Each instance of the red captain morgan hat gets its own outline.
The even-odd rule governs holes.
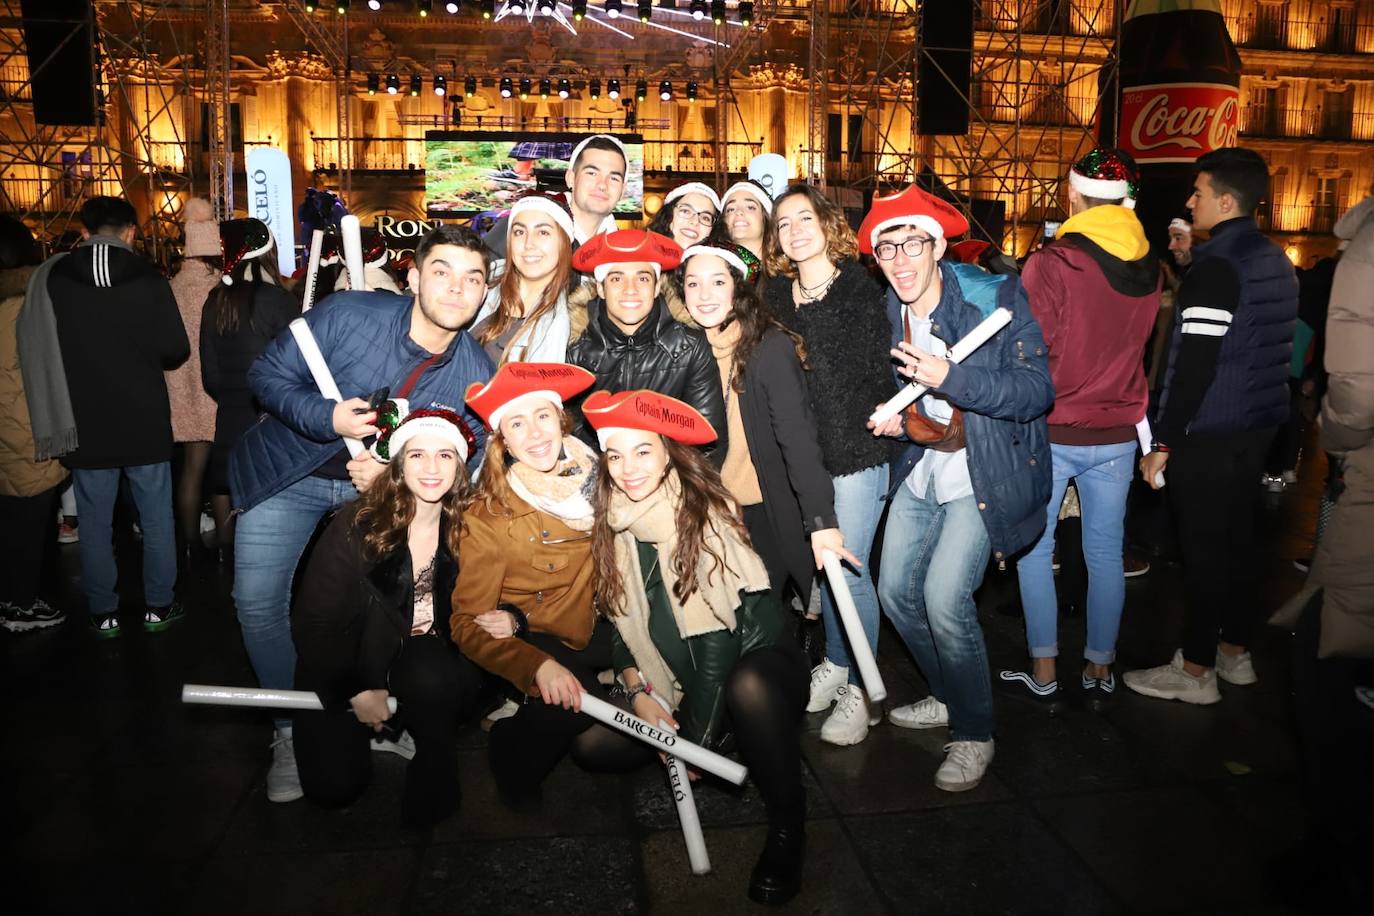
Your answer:
[[[565,401],[590,387],[595,382],[595,375],[579,366],[561,363],[528,363],[516,362],[503,365],[487,383],[474,382],[468,387],[465,398],[466,404],[483,419],[489,430],[495,430],[503,417],[510,409],[526,398],[537,398],[549,401],[561,410]]]
[[[967,239],[951,245],[948,250],[956,259],[963,263],[976,265],[983,253],[992,248],[991,243],[981,239]]]
[[[935,238],[952,238],[969,232],[969,221],[951,204],[913,185],[897,193],[885,196],[876,196],[857,233],[860,252],[872,255],[878,234],[900,225],[915,225]]]
[[[643,262],[653,264],[656,273],[676,268],[681,261],[682,250],[671,238],[643,229],[628,229],[597,235],[581,246],[573,255],[572,268],[580,273],[591,273],[598,282],[604,281],[612,265]]]
[[[604,452],[609,437],[622,430],[637,430],[659,434],[685,445],[704,445],[717,439],[717,433],[701,413],[691,406],[677,399],[648,390],[638,390],[613,393],[602,390],[591,393],[585,401],[582,408],[585,419],[597,432],[599,444]]]

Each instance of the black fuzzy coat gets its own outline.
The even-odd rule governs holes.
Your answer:
[[[897,391],[891,369],[890,330],[885,311],[885,295],[866,269],[856,261],[841,263],[840,275],[822,299],[798,308],[792,298],[792,279],[784,276],[769,278],[764,298],[776,318],[803,338],[809,363],[808,386],[826,470],[833,476],[847,475],[888,463],[889,455],[888,441],[874,436],[865,424],[875,408]]]

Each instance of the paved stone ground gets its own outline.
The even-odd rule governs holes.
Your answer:
[[[758,793],[703,786],[696,791],[714,870],[708,877],[691,877],[662,773],[653,767],[627,776],[588,775],[566,761],[549,779],[543,813],[517,816],[500,805],[485,769],[485,733],[472,726],[462,736],[464,804],[457,816],[430,832],[403,829],[397,818],[403,760],[377,754],[373,788],[344,812],[266,802],[264,789],[270,722],[252,711],[182,707],[177,698],[182,682],[253,684],[222,572],[184,574],[180,588],[191,617],[172,632],[150,636],[134,626],[109,644],[91,639],[79,614],[54,631],[4,638],[9,748],[3,756],[7,913],[446,913],[673,914],[759,911],[743,893],[765,829]],[[1123,689],[1111,711],[1099,714],[1072,703],[1057,716],[1010,699],[997,702],[997,757],[985,782],[973,792],[947,795],[931,785],[946,734],[878,726],[861,746],[839,750],[817,740],[823,715],[810,716],[803,747],[809,802],[809,877],[789,912],[937,914],[1283,913],[1301,911],[1303,901],[1283,879],[1303,833],[1290,708],[1286,634],[1268,630],[1255,647],[1258,686],[1224,689],[1221,705],[1197,708],[1136,697]],[[1183,587],[1179,568],[1158,563],[1149,576],[1129,582],[1118,670],[1166,661],[1177,643]],[[1288,559],[1308,552],[1318,468],[1296,490],[1267,498],[1263,523],[1267,596],[1275,605],[1301,583]],[[993,669],[1023,662],[1022,621],[999,611],[1015,589],[1011,576],[990,572],[979,601]],[[879,656],[893,704],[925,696],[925,685],[890,627]],[[1082,618],[1061,621],[1065,680],[1076,681]],[[137,583],[136,545],[123,545],[126,583]],[[76,552],[64,547],[63,568],[75,576]]]

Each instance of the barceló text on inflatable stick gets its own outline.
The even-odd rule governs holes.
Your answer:
[[[323,705],[316,693],[307,691],[231,687],[194,684],[184,684],[182,690],[182,703],[200,705],[240,706],[258,708],[271,708],[295,710],[323,710]],[[387,697],[388,708],[393,714],[398,709],[395,697]]]
[[[674,754],[666,754],[665,761],[672,791],[688,853],[689,862],[693,875],[706,875],[712,870],[687,769]],[[667,713],[672,714],[668,704],[658,693],[648,693]],[[660,720],[660,725],[668,727],[665,720]]]
[[[662,752],[674,755],[697,769],[710,773],[735,785],[741,785],[747,777],[747,768],[743,765],[677,736],[673,731],[660,728],[584,691],[581,698],[581,712],[609,727],[641,740]]]
[[[348,272],[350,290],[366,290],[363,259],[360,222],[357,216],[350,214],[341,218],[339,226],[345,262]]]
[[[824,550],[823,561],[826,574],[834,593],[835,602],[850,648],[851,655],[857,666],[870,703],[881,702],[886,696],[886,690],[870,647],[837,555],[833,551]]]
[[[308,311],[314,304],[316,284],[320,264],[324,234],[322,229],[315,229],[312,234],[307,272],[305,280],[304,295],[302,305],[302,311]]]
[[[297,318],[290,323],[289,328],[321,393],[325,398],[338,402],[343,399],[311,330],[304,318]],[[342,437],[351,456],[355,458],[362,454],[365,450],[363,443],[358,439],[350,437]]]
[[[953,363],[959,363],[1011,322],[1012,314],[1008,309],[998,308],[949,349],[945,359]],[[870,421],[877,425],[895,416],[927,391],[927,386],[912,381],[870,415]]]

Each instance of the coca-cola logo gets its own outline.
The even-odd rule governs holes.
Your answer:
[[[1165,162],[1190,162],[1210,150],[1236,145],[1239,131],[1239,94],[1234,86],[1213,84],[1162,84],[1130,88],[1123,93],[1121,110],[1122,146],[1140,163]]]

